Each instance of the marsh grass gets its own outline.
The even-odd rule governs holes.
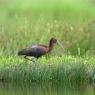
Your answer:
[[[68,54],[68,53],[72,55],[80,55],[82,56],[86,54],[93,55],[94,55],[95,39],[95,28],[94,30],[95,24],[95,17],[94,19],[95,14],[94,9],[95,11],[95,7],[89,3],[88,3],[85,1],[80,0],[80,1],[75,0],[67,1],[69,0],[64,1],[52,0],[45,0],[47,1],[41,0],[30,0],[26,1],[18,0],[14,0],[14,2],[13,2],[10,0],[5,1],[0,0],[1,1],[0,6],[1,4],[0,11],[0,54],[8,56],[12,55],[16,55],[18,50],[25,47],[30,46],[33,44],[38,43],[48,44],[49,39],[54,36],[60,41],[65,49],[65,53]],[[54,55],[57,54],[57,55],[61,55],[64,53],[57,45],[56,50],[55,52],[54,50]]]
[[[95,53],[95,49],[94,51],[95,45],[95,14],[94,9],[95,11],[95,6],[90,3],[86,2],[82,0],[60,0],[62,1],[54,0],[30,0],[32,1],[28,0],[27,1],[23,0],[14,0],[14,2],[11,0],[0,0],[0,80],[5,81],[30,81],[28,82],[37,81],[53,81],[82,82],[87,82],[95,79],[94,75],[95,69],[95,58],[94,60]],[[32,62],[17,57],[18,50],[19,50],[26,47],[31,45],[40,43],[47,44],[51,37],[56,37],[62,44],[64,48],[64,51],[58,46],[55,47],[53,51],[48,55],[38,60],[37,63],[33,64]]]
[[[58,56],[47,59],[44,57],[40,59],[35,63],[33,63],[30,61],[22,60],[14,57],[8,58],[10,57],[6,57],[4,60],[2,56],[2,58],[0,66],[0,80],[2,81],[25,82],[50,82],[48,81],[55,82],[61,82],[66,83],[64,82],[71,83],[88,83],[92,81],[94,81],[93,80],[95,69],[94,63],[91,62],[95,62],[95,59],[93,58],[92,58],[89,60],[85,58],[85,59],[77,57],[77,58],[71,56],[67,56],[57,57]]]

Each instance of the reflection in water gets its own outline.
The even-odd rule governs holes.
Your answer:
[[[4,83],[0,83],[0,95],[95,95],[95,88],[93,86],[87,85],[80,85],[82,86],[77,85],[71,86],[73,85],[67,86],[61,83],[57,84],[59,83],[55,84],[57,83],[41,83],[43,84],[39,83],[23,84],[14,84]]]

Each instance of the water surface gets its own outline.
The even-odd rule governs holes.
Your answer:
[[[28,83],[23,84],[25,83],[20,84],[16,83],[18,84],[14,83],[16,84],[8,83],[0,83],[0,95],[95,95],[95,87],[90,85],[65,85],[62,83],[34,83],[28,84],[30,83],[26,84]]]

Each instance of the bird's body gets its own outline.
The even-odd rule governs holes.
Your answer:
[[[21,52],[20,50],[18,54],[20,55],[31,56],[38,58],[47,53],[47,52],[46,48],[45,48],[41,46],[37,45],[33,46],[35,45],[32,46],[28,48],[22,49]]]
[[[48,46],[42,45],[41,44],[35,45],[32,46],[21,50],[18,52],[18,55],[24,55],[25,57],[29,56],[38,58],[48,53],[53,49],[54,45],[57,41],[55,38],[51,38],[51,39]]]

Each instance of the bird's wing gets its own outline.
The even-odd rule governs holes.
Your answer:
[[[31,48],[33,48],[37,50],[40,50],[44,52],[47,52],[47,46],[38,44],[39,45],[32,45]]]
[[[18,52],[18,55],[27,55],[27,56],[37,51],[36,50],[35,48],[29,48],[31,47],[23,49]]]
[[[35,52],[43,54],[46,53],[46,48],[42,46],[38,45],[33,45],[31,48],[31,50],[35,51]]]

